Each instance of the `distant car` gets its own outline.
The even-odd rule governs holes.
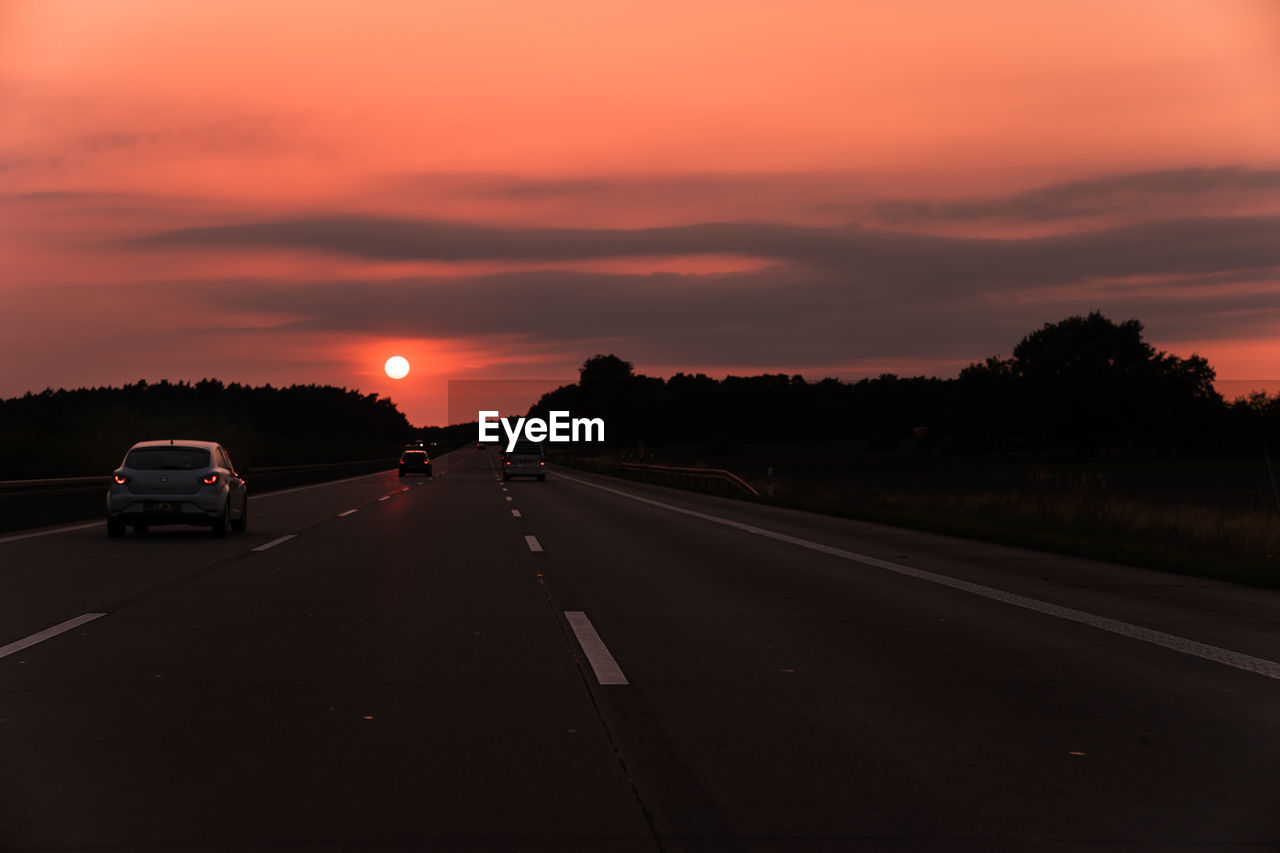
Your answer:
[[[535,476],[540,482],[546,479],[544,447],[540,442],[522,440],[517,442],[511,451],[504,454],[501,461],[502,466],[503,480],[509,480],[515,476]]]
[[[181,439],[139,442],[129,449],[121,465],[113,472],[106,497],[107,527],[109,537],[120,538],[130,524],[139,535],[153,525],[184,524],[210,526],[214,536],[226,536],[229,531],[243,531],[247,523],[247,489],[244,480],[237,474],[227,451],[217,442]]]
[[[430,460],[427,453],[422,450],[406,450],[401,455],[398,467],[399,476],[403,477],[410,473],[421,473],[428,477],[432,477],[432,469]]]

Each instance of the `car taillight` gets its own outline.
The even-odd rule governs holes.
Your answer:
[[[218,477],[217,473],[213,473],[201,478],[201,483],[205,485],[213,485],[217,483]]]
[[[120,485],[124,485],[128,483],[131,478],[123,474],[117,473],[113,475],[113,479],[114,483]]]
[[[505,460],[504,464],[507,466],[508,466],[511,464],[510,460]]]
[[[545,466],[545,461],[540,461],[540,466]]]

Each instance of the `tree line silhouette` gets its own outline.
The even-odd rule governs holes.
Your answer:
[[[236,383],[225,385],[215,378],[194,382],[139,382],[119,388],[110,387],[70,390],[49,390],[0,401],[0,480],[109,473],[121,460],[126,450],[138,440],[173,438],[217,440],[227,447],[238,467],[246,468],[383,458],[396,455],[414,429],[390,399],[331,386],[305,385],[253,387]]]
[[[1087,456],[1105,452],[1256,456],[1266,441],[1280,445],[1280,398],[1259,394],[1229,404],[1213,389],[1214,371],[1203,357],[1180,358],[1157,350],[1142,339],[1142,324],[1134,318],[1118,324],[1095,312],[1046,325],[1021,339],[1008,359],[993,357],[967,367],[956,379],[884,376],[850,383],[828,378],[815,382],[783,374],[713,379],[705,375],[679,373],[665,380],[634,373],[633,365],[614,355],[596,355],[581,365],[579,382],[545,394],[530,411],[543,418],[551,409],[606,419],[608,443],[624,447],[644,440],[648,446],[709,442],[864,440],[871,451],[887,451],[908,442],[931,453],[1027,452]]]
[[[1046,325],[1021,339],[1008,359],[992,357],[969,366],[955,379],[885,376],[853,382],[775,374],[717,379],[683,372],[666,379],[636,374],[632,364],[614,355],[596,355],[582,364],[579,381],[544,395],[529,412],[545,418],[551,409],[606,419],[608,444],[625,447],[712,443],[862,440],[871,452],[888,451],[906,444],[932,454],[1028,453],[1088,456],[1106,452],[1255,456],[1266,447],[1280,449],[1280,396],[1255,395],[1228,403],[1213,389],[1214,371],[1202,357],[1178,358],[1146,344],[1137,319],[1117,324],[1097,312]],[[214,438],[229,448],[239,467],[260,467],[392,457],[410,440],[422,439],[437,455],[476,438],[475,423],[415,429],[390,399],[331,386],[254,387],[207,378],[198,382],[140,382],[119,387],[48,391],[0,401],[0,479],[72,476],[110,471],[135,441],[154,438]]]

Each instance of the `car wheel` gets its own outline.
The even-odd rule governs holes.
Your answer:
[[[246,531],[247,519],[248,501],[246,496],[243,503],[240,517],[231,521],[231,530],[238,533]]]
[[[510,481],[512,475],[505,473],[503,475],[503,480],[506,481]]]
[[[398,474],[400,478],[404,478],[406,476],[404,470],[399,470]]]
[[[107,518],[107,530],[109,538],[119,538],[124,535],[126,526],[123,520],[112,518]]]
[[[136,534],[147,534],[149,527],[147,523],[140,522],[135,524],[134,525],[134,530]]]
[[[545,481],[546,479],[546,475],[544,474],[539,474],[537,478],[539,482],[540,481]]]
[[[228,499],[220,516],[212,522],[212,532],[214,536],[219,538],[226,537],[230,530],[231,524],[229,504]]]
[[[429,466],[425,472],[425,476],[429,478],[432,477],[432,470]]]

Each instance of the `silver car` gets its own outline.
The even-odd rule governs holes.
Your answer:
[[[145,533],[152,524],[189,524],[211,526],[214,536],[226,536],[229,531],[244,531],[247,520],[247,493],[245,483],[236,472],[227,451],[216,442],[171,439],[139,442],[128,451],[122,463],[113,473],[106,498],[108,536],[121,537],[127,525],[132,525],[136,533]]]
[[[514,476],[534,476],[542,482],[546,477],[546,466],[543,445],[539,442],[524,440],[518,440],[510,452],[504,453],[502,457],[502,472],[504,480],[509,480]]]

